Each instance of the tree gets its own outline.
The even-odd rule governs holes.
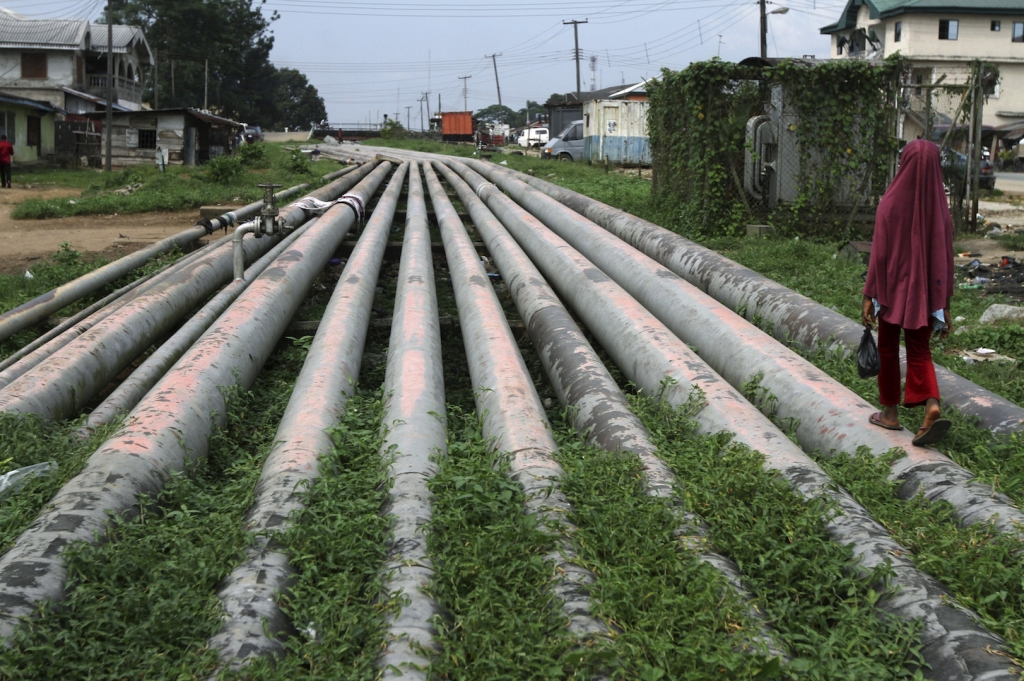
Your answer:
[[[142,28],[151,47],[157,50],[160,87],[160,103],[162,107],[203,107],[204,97],[205,67],[209,64],[207,101],[210,109],[225,117],[265,127],[275,126],[285,120],[301,126],[326,117],[323,101],[301,73],[295,72],[282,74],[269,60],[273,40],[269,27],[279,16],[276,11],[265,17],[258,8],[265,0],[254,6],[251,0],[114,0],[114,22],[137,25]],[[150,82],[143,96],[152,101],[152,86]],[[287,96],[279,102],[282,86]],[[294,115],[285,107],[298,107]],[[175,73],[173,91],[171,75],[172,67]]]
[[[551,106],[565,103],[567,98],[564,94],[554,93],[547,98],[544,106]]]
[[[307,77],[295,69],[283,68],[277,70],[276,77],[278,83],[276,102],[280,111],[274,127],[294,129],[307,128],[316,123],[327,118],[327,114],[324,102],[313,85],[309,84]]]
[[[544,111],[544,107],[535,101],[527,100],[526,106],[518,112],[518,119],[520,122],[516,123],[515,127],[526,125],[536,114]]]
[[[474,117],[478,120],[487,123],[506,123],[513,124],[513,119],[517,117],[517,112],[506,106],[494,104],[475,112]]]

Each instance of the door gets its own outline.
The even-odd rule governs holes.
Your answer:
[[[183,157],[184,165],[189,166],[196,166],[196,128],[188,126],[184,128],[184,144]]]
[[[41,118],[37,116],[27,116],[27,145],[30,147],[35,147],[37,152],[37,157],[41,157]]]

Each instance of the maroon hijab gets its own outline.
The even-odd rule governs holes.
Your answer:
[[[943,185],[939,149],[933,142],[917,139],[905,146],[897,174],[879,203],[864,294],[877,300],[881,307],[880,316],[886,321],[906,329],[916,329],[927,326],[932,312],[947,308],[953,293],[953,267],[952,222]]]

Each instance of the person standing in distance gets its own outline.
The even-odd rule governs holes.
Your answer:
[[[949,307],[953,291],[952,222],[943,184],[939,148],[932,142],[923,139],[910,142],[903,150],[898,172],[879,203],[866,282],[863,292],[862,322],[868,327],[878,320],[878,346],[880,365],[878,379],[880,402],[885,409],[870,416],[871,424],[892,430],[902,430],[898,417],[901,383],[899,348],[901,329],[905,340],[907,372],[904,399],[904,407],[926,407],[923,422],[912,441],[914,445],[924,446],[937,443],[951,427],[951,421],[941,418],[940,397],[929,345],[932,336],[945,338],[952,328]]]
[[[11,143],[7,139],[7,135],[0,135],[0,184],[5,188],[11,188],[11,164],[14,153],[14,149]]]

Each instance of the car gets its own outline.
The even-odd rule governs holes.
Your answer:
[[[951,180],[956,179],[958,183],[962,182],[967,166],[967,155],[948,148],[941,151],[941,164],[945,183],[948,189]],[[995,189],[995,170],[994,165],[989,159],[981,159],[979,167],[979,188],[990,190]]]
[[[259,126],[245,126],[245,139],[246,143],[260,142],[264,142],[264,134]]]
[[[549,135],[549,129],[541,127],[527,128],[522,131],[518,138],[518,142],[519,146],[529,148],[542,146],[548,141]]]
[[[550,139],[542,150],[542,157],[556,159],[563,161],[577,161],[582,159],[584,145],[583,124],[583,119],[571,122],[559,135]]]

